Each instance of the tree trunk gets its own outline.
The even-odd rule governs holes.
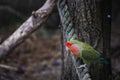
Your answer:
[[[68,5],[68,10],[69,8],[70,15],[72,18],[73,25],[75,30],[75,33],[80,41],[86,42],[93,46],[93,47],[109,59],[110,57],[110,23],[110,5],[109,0],[90,0],[67,0],[66,4]],[[61,28],[62,34],[62,57],[63,61],[62,72],[62,80],[79,80],[78,77],[74,64],[74,63],[69,53],[65,50],[65,46],[64,44],[66,41],[66,33],[64,31],[64,27]],[[111,69],[111,64],[106,65],[96,62],[97,63],[92,63],[90,69],[90,75],[92,80],[112,80]],[[83,80],[82,78],[81,80]],[[80,62],[81,64],[81,61]]]

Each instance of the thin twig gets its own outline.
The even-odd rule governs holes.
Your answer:
[[[0,64],[0,68],[3,69],[15,71],[18,71],[18,68],[6,65],[2,64]]]

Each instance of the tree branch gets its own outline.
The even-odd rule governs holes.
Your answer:
[[[18,71],[19,70],[15,67],[10,66],[2,64],[0,64],[0,69],[2,69],[14,71]]]
[[[55,0],[47,0],[43,6],[38,10],[35,12],[35,11],[33,12],[31,17],[22,24],[13,34],[0,45],[0,59],[4,56],[8,54],[8,52],[17,46],[21,43],[32,33],[40,27],[41,27],[41,25],[45,22],[48,17],[48,16],[52,11],[55,4]]]

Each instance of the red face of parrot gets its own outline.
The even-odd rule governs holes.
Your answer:
[[[67,40],[66,45],[73,54],[77,56],[79,52],[79,50],[78,46],[75,46],[77,45],[69,41],[68,42]]]

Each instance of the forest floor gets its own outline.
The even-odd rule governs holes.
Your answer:
[[[30,38],[29,38],[23,43],[12,51],[4,61],[1,61],[1,64],[5,64],[11,66],[13,66],[20,69],[21,71],[16,72],[7,70],[0,70],[0,80],[58,80],[60,79],[61,71],[61,61],[60,54],[61,56],[60,49],[60,34],[57,34],[49,36],[37,36],[33,34]]]

